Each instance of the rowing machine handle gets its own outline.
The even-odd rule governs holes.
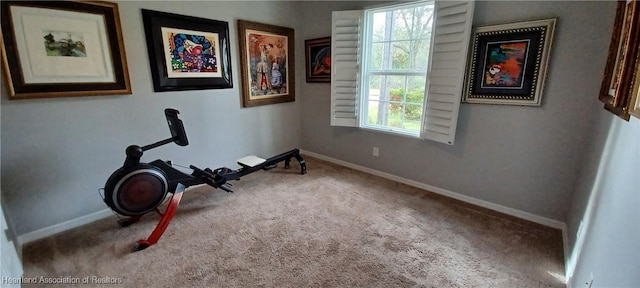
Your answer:
[[[193,165],[190,165],[189,168],[193,170],[193,176],[201,178],[206,184],[215,188],[219,188],[227,192],[232,193],[231,184],[226,183],[226,178],[219,174],[214,171],[212,171],[208,168],[203,170]]]

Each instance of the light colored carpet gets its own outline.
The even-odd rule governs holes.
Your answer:
[[[55,281],[79,281],[80,285],[66,284],[55,287],[392,287],[563,287],[564,269],[561,232],[404,185],[306,156],[308,175],[299,175],[297,161],[292,161],[292,170],[280,168],[253,173],[234,183],[235,193],[230,194],[204,186],[188,190],[174,219],[158,243],[143,251],[131,252],[134,242],[149,235],[160,217],[156,215],[145,216],[142,222],[126,228],[118,227],[115,216],[26,245],[23,250],[25,277],[57,277]],[[23,287],[46,287],[42,283]],[[113,286],[97,282],[119,282]]]

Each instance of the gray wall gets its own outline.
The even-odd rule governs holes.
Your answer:
[[[11,221],[19,235],[86,215],[107,208],[98,195],[98,189],[103,186],[108,176],[124,162],[124,148],[131,144],[144,145],[170,137],[162,109],[169,107],[179,109],[190,141],[189,147],[169,145],[147,152],[142,160],[169,159],[179,164],[216,167],[226,165],[234,167],[236,158],[252,154],[267,157],[300,146],[300,101],[241,109],[238,45],[232,44],[233,89],[154,93],[148,60],[140,8],[190,15],[229,22],[231,43],[237,43],[236,19],[243,19],[295,28],[289,15],[295,15],[294,6],[287,2],[179,2],[123,1],[118,4],[133,91],[133,95],[24,100],[7,100],[6,81],[3,76],[1,99],[1,128],[2,202]]]
[[[329,84],[305,83],[303,65],[297,65],[297,102],[244,109],[240,107],[238,46],[232,49],[234,89],[153,93],[140,12],[141,8],[229,21],[231,42],[237,42],[235,22],[238,18],[296,28],[296,63],[303,63],[304,39],[330,36],[331,10],[357,9],[377,3],[348,1],[262,2],[120,2],[120,12],[134,95],[9,101],[3,77],[0,102],[1,132],[2,205],[16,234],[20,235],[105,209],[97,193],[111,172],[123,163],[125,146],[132,144],[146,144],[168,136],[162,113],[165,107],[180,109],[191,143],[188,147],[167,146],[147,152],[144,159],[170,159],[180,163],[215,167],[233,164],[237,158],[250,154],[266,156],[297,147],[516,209],[567,222],[570,248],[574,245],[579,222],[591,218],[572,284],[579,288],[589,273],[594,272],[596,286],[623,286],[637,283],[639,227],[637,209],[639,203],[637,189],[624,184],[638,175],[619,174],[608,170],[599,175],[600,157],[604,152],[606,165],[638,172],[638,162],[628,161],[638,154],[638,120],[622,122],[603,111],[596,99],[605,62],[615,6],[612,2],[477,2],[474,24],[479,25],[559,17],[542,107],[527,107],[462,104],[456,146],[450,146],[356,129],[329,127]],[[381,148],[379,159],[370,156],[373,145]],[[590,198],[598,200],[585,217]],[[619,268],[634,267],[636,274]],[[603,180],[596,185],[596,176]]]
[[[573,274],[569,284],[573,287],[585,287],[584,283],[589,282],[593,274],[593,287],[637,287],[640,281],[640,190],[638,179],[640,168],[640,120],[632,117],[628,123],[604,111],[594,114],[599,120],[594,131],[594,144],[579,178],[581,183],[577,188],[567,222],[570,245],[572,253],[568,263],[568,272]],[[583,223],[581,241],[575,241],[581,223]],[[583,245],[575,245],[579,242]]]
[[[615,2],[479,1],[475,5],[474,26],[558,17],[544,94],[541,107],[529,107],[461,104],[455,145],[451,146],[352,128],[330,127],[330,84],[300,83],[301,90],[307,91],[301,103],[303,114],[302,147],[307,150],[476,198],[564,222],[576,181],[590,130],[595,120],[590,116],[598,107],[593,104],[598,94],[606,60],[615,9]],[[301,31],[303,38],[330,36],[330,11],[343,4],[311,3],[313,9],[300,10],[305,18],[321,25]],[[380,158],[372,157],[372,146],[380,147]]]

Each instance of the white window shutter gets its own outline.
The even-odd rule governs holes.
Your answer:
[[[346,126],[355,127],[359,126],[359,121],[358,117],[359,113],[360,58],[362,38],[363,11],[359,10],[355,11],[333,11],[332,16],[331,61],[332,61],[331,74],[331,126]]]
[[[474,1],[435,1],[436,13],[430,61],[426,87],[427,100],[424,110],[424,122],[421,137],[443,143],[453,145],[455,136],[457,121],[463,86],[472,25]]]

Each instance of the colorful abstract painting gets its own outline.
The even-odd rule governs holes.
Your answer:
[[[473,30],[470,61],[467,71],[463,101],[466,103],[536,106],[540,106],[544,88],[545,78],[551,50],[556,18],[476,27]]]
[[[167,69],[169,78],[200,77],[220,77],[218,53],[219,47],[219,39],[218,34],[205,32],[168,28],[162,27],[162,32],[165,48]]]
[[[305,40],[306,82],[324,82],[331,83],[331,37],[324,37],[326,38],[321,38]]]
[[[486,52],[483,71],[484,75],[482,83],[482,88],[519,89],[523,88],[524,70],[526,66],[526,57],[530,44],[530,40],[516,40],[514,41],[490,42],[486,43]]]

